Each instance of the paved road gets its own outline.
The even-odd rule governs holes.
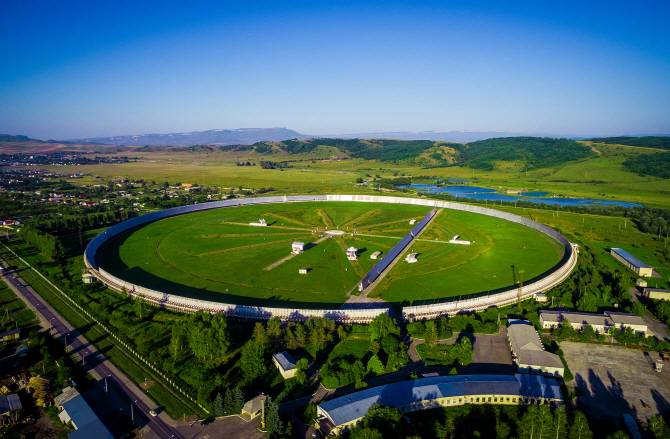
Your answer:
[[[160,417],[149,416],[149,411],[155,408],[148,398],[140,391],[82,336],[75,330],[38,295],[21,279],[17,273],[11,270],[5,270],[2,277],[12,288],[16,292],[51,325],[50,329],[59,334],[57,338],[64,342],[66,335],[71,354],[83,360],[87,370],[94,372],[100,378],[108,377],[108,382],[117,388],[120,393],[125,396],[127,405],[135,404],[135,413],[139,413],[139,417],[160,439],[185,439],[179,432]],[[168,415],[161,413],[163,418]],[[0,263],[4,262],[0,258]]]

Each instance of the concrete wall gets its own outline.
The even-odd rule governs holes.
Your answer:
[[[388,307],[357,309],[336,309],[324,310],[260,307],[230,304],[188,298],[149,289],[125,281],[114,276],[98,266],[96,259],[97,253],[104,243],[116,235],[132,228],[171,216],[219,208],[255,204],[315,201],[332,201],[401,204],[451,209],[476,213],[503,219],[530,227],[555,239],[562,244],[565,252],[563,260],[552,269],[550,274],[539,281],[522,286],[521,295],[523,300],[552,288],[567,278],[577,262],[577,246],[569,243],[567,239],[553,229],[523,217],[482,207],[429,199],[362,195],[328,195],[324,196],[285,196],[227,200],[179,207],[150,213],[123,222],[111,227],[98,235],[87,246],[84,259],[87,267],[92,274],[110,288],[120,292],[124,288],[130,297],[141,297],[155,305],[185,312],[194,312],[206,310],[248,320],[267,320],[273,317],[278,317],[285,321],[304,321],[311,317],[327,317],[344,324],[368,323],[379,314],[388,313]],[[452,315],[466,311],[478,311],[494,306],[503,306],[515,303],[518,299],[519,288],[511,288],[500,293],[463,300],[429,305],[404,307],[403,317],[430,319],[445,315]]]

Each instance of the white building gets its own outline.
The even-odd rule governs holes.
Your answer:
[[[359,250],[352,246],[353,247],[349,247],[346,252],[347,254],[347,259],[351,261],[357,260],[358,258],[357,251]]]
[[[272,358],[274,364],[282,375],[284,379],[286,379],[294,377],[297,370],[297,363],[294,359],[288,352],[285,351],[280,353],[274,354]]]
[[[304,248],[305,244],[302,242],[293,242],[292,247],[292,253],[295,254],[299,254],[303,252],[304,252]]]
[[[418,262],[417,255],[417,253],[411,253],[407,255],[405,259],[407,263],[414,263]]]
[[[257,222],[248,223],[250,224],[248,225],[255,226],[266,227],[267,225],[266,220],[262,218]]]

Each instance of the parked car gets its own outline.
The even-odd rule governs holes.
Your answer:
[[[156,410],[150,410],[150,412],[149,412],[151,416],[156,417],[157,415],[157,414]]]

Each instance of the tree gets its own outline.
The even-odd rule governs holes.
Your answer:
[[[614,338],[618,335],[619,331],[617,327],[615,326],[613,326],[609,328],[608,333],[610,336],[611,343],[613,343]]]
[[[232,395],[233,399],[233,413],[240,413],[245,403],[245,399],[244,395],[242,391],[239,387],[236,387],[233,391]]]
[[[582,334],[587,341],[591,341],[596,339],[596,335],[595,331],[592,325],[589,324],[584,327]]]
[[[213,411],[215,416],[222,416],[224,413],[224,402],[220,392],[219,392],[216,397],[213,404]]]
[[[384,371],[384,367],[382,363],[377,356],[378,355],[373,355],[370,359],[367,364],[367,371],[377,375],[381,375]]]
[[[575,411],[575,416],[571,427],[569,433],[569,439],[592,439],[593,435],[590,429],[585,415],[579,411]]]
[[[552,428],[551,433],[549,437],[552,439],[565,439],[567,435],[567,417],[564,405],[554,409],[554,416]]]
[[[134,299],[134,308],[136,316],[142,319],[145,313],[146,303],[145,299],[137,294]]]
[[[427,346],[430,347],[434,347],[437,343],[438,335],[437,331],[436,326],[435,324],[428,326],[425,337],[425,341]]]
[[[228,388],[225,393],[225,395],[223,405],[224,414],[229,415],[234,414],[234,408],[235,406],[233,398],[233,393],[230,388]]]
[[[388,334],[393,334],[400,335],[400,329],[397,325],[395,320],[386,314],[380,314],[371,321],[369,326],[372,333],[373,333],[372,338],[375,339],[382,339]]]
[[[465,336],[459,343],[455,344],[452,350],[452,356],[454,360],[458,362],[461,366],[465,366],[469,365],[472,361],[473,353],[472,345],[470,339]]]
[[[451,371],[448,373],[451,375],[457,375],[457,372],[456,367],[452,367]]]
[[[568,319],[564,319],[560,324],[559,328],[556,329],[555,332],[556,337],[560,339],[571,339],[574,337],[575,331],[572,327],[571,323]]]
[[[519,426],[520,438],[525,439],[548,439],[551,435],[553,428],[553,420],[551,412],[547,405],[535,406],[537,405],[531,405],[527,410],[519,422]]]
[[[579,311],[590,312],[596,312],[598,308],[597,305],[597,299],[595,295],[590,293],[587,293],[580,298],[577,303],[577,307]]]
[[[297,382],[301,385],[303,385],[307,380],[306,370],[308,369],[309,365],[307,359],[303,358],[298,361],[296,366],[297,370],[295,375],[296,381]]]
[[[272,399],[269,396],[265,398],[265,430],[269,438],[275,438],[281,436],[283,427],[283,424],[279,416],[279,411],[277,405],[273,403]]]
[[[355,388],[357,389],[367,387],[367,383],[364,382],[365,374],[366,374],[366,370],[361,360],[356,360],[352,368],[355,379]]]
[[[398,350],[399,342],[397,336],[392,334],[388,334],[382,338],[381,343],[382,348],[386,354],[390,356],[395,354]]]
[[[644,315],[644,309],[645,311],[644,305],[643,305],[639,302],[635,302],[633,303],[632,312],[634,313],[641,317],[645,316]]]
[[[629,435],[623,431],[620,430],[616,432],[607,436],[606,439],[629,439]]]
[[[252,334],[253,339],[257,341],[264,349],[268,345],[269,341],[266,330],[263,324],[259,322],[257,322],[254,327],[253,336]]]
[[[250,339],[245,345],[242,350],[241,361],[241,368],[245,378],[244,378],[246,382],[251,382],[257,377],[265,373],[266,369],[265,363],[263,357],[264,350],[260,343],[255,339]]]

